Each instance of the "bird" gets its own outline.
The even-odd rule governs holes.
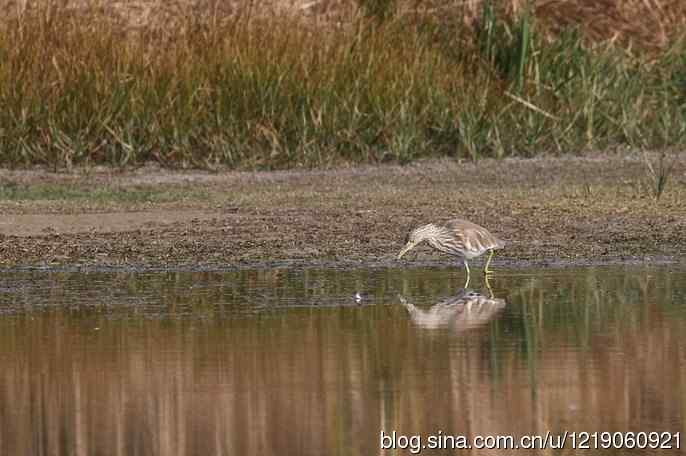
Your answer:
[[[408,233],[404,246],[397,256],[399,261],[406,253],[419,244],[426,241],[434,248],[442,252],[461,258],[465,267],[467,276],[466,289],[471,275],[467,261],[490,252],[484,268],[484,276],[493,273],[489,268],[495,250],[503,248],[506,244],[483,227],[465,220],[456,218],[441,224],[431,223],[418,227]]]

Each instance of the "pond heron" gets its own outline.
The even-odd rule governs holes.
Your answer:
[[[467,284],[469,283],[470,271],[467,261],[490,252],[484,268],[484,275],[491,274],[489,266],[495,250],[504,247],[504,242],[498,239],[483,227],[465,220],[453,219],[443,224],[429,224],[421,226],[413,230],[408,234],[405,245],[398,255],[398,259],[402,258],[406,253],[419,244],[426,240],[433,248],[445,253],[462,258],[467,274]]]

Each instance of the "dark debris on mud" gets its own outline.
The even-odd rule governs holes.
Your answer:
[[[643,162],[630,157],[596,157],[588,159],[485,160],[476,164],[453,161],[426,162],[408,166],[369,167],[307,172],[193,174],[193,185],[189,187],[187,174],[156,169],[149,185],[160,187],[202,189],[207,198],[143,205],[102,202],[95,206],[88,201],[0,201],[0,208],[16,214],[51,214],[57,229],[46,228],[38,234],[26,235],[30,228],[18,222],[0,224],[0,266],[4,268],[64,268],[195,269],[322,265],[406,267],[416,261],[449,266],[453,261],[423,248],[409,261],[394,261],[407,231],[417,224],[459,216],[483,225],[508,243],[495,259],[495,266],[608,264],[645,262],[682,263],[686,257],[686,165],[679,159],[667,191],[658,202],[649,194]],[[80,225],[79,213],[105,212],[109,218],[125,213],[132,220],[114,230]],[[57,181],[65,176],[36,173],[3,171],[2,180]],[[103,177],[95,173],[68,176],[68,185],[86,188],[102,184]],[[138,186],[140,171],[106,178],[120,187]],[[137,223],[131,211],[147,221],[157,210],[177,214],[166,223]],[[206,211],[207,217],[183,217],[184,213]],[[60,220],[61,214],[70,214],[70,221]]]

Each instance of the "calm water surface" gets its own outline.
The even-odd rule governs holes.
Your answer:
[[[686,432],[686,273],[683,269],[630,267],[544,270],[502,271],[490,282],[490,291],[476,274],[470,290],[462,290],[462,270],[440,268],[371,270],[279,270],[179,273],[0,273],[0,455],[343,455],[412,454],[412,444],[427,443],[430,436],[522,435],[569,432],[628,431]],[[405,450],[380,451],[381,433],[416,437]],[[495,454],[490,450],[472,450],[459,454]],[[421,454],[456,454],[452,451],[425,451]],[[570,441],[564,454],[572,454]]]

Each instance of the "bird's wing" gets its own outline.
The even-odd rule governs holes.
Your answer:
[[[476,250],[498,249],[504,247],[504,242],[495,237],[487,230],[481,226],[465,220],[459,219],[454,219],[446,222],[445,227],[451,230],[454,234],[470,245],[467,247]]]

